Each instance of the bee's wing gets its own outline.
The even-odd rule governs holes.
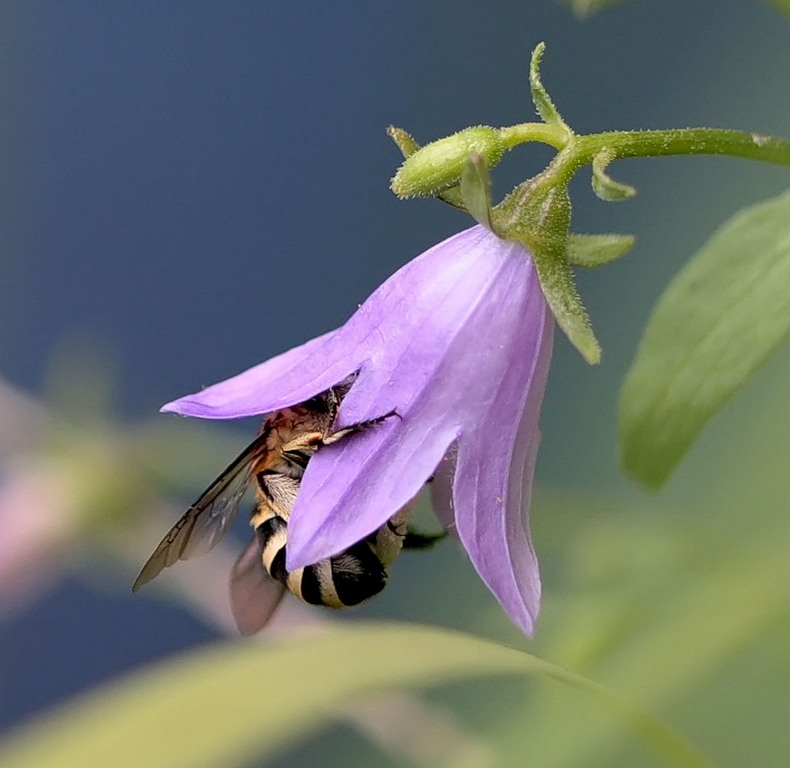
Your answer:
[[[248,485],[253,462],[265,449],[266,435],[261,435],[242,452],[218,477],[167,533],[143,567],[132,588],[134,592],[158,575],[162,570],[178,561],[204,554],[213,548],[224,534],[231,522]]]
[[[242,635],[251,635],[263,628],[269,620],[285,593],[284,585],[270,577],[263,566],[261,543],[258,535],[254,535],[252,540],[239,557],[232,570],[229,584],[231,609],[236,625]]]

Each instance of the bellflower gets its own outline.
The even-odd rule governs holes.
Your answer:
[[[272,412],[310,399],[357,372],[358,376],[342,403],[337,428],[397,412],[378,425],[318,451],[309,463],[288,527],[287,569],[291,570],[339,553],[377,529],[413,499],[430,478],[436,514],[447,528],[454,529],[479,574],[511,618],[524,631],[531,634],[539,607],[540,585],[537,562],[526,522],[539,434],[537,424],[551,356],[554,321],[542,293],[530,255],[521,244],[504,241],[479,225],[447,239],[407,264],[380,286],[343,326],[202,391],[167,404],[162,410],[200,418],[230,419]]]

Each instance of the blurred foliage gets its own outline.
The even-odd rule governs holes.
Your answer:
[[[723,224],[689,261],[665,289],[651,317],[622,390],[619,413],[622,464],[633,477],[653,488],[663,484],[710,418],[741,388],[790,333],[790,240],[787,235],[790,212],[790,193],[786,193],[742,210]]]
[[[338,715],[337,705],[355,696],[392,688],[422,686],[459,678],[495,675],[537,675],[588,693],[605,709],[613,711],[644,745],[653,748],[672,765],[699,766],[709,765],[669,731],[601,687],[563,669],[522,652],[476,638],[434,629],[360,625],[277,644],[263,650],[252,644],[231,643],[189,654],[92,694],[17,736],[0,751],[0,763],[6,768],[36,766],[40,768],[85,768],[98,756],[113,755],[114,767],[146,765],[150,768],[233,766],[254,755],[259,758],[276,751],[290,740],[319,726],[325,718]],[[166,743],[157,738],[166,722]],[[264,699],[256,681],[269,688]]]
[[[564,4],[568,5],[579,18],[584,18],[607,8],[627,2],[629,0],[562,0]]]
[[[236,439],[229,430],[204,422],[188,422],[182,418],[157,416],[130,425],[115,419],[119,375],[111,354],[99,346],[82,342],[65,344],[51,365],[45,395],[47,418],[38,440],[38,449],[54,463],[61,465],[62,474],[69,477],[78,491],[76,504],[80,509],[82,535],[99,539],[130,524],[138,525],[143,512],[170,495],[190,494],[223,468],[224,457],[236,455],[247,440],[240,431]]]
[[[776,7],[780,10],[786,13],[790,14],[790,0],[768,0],[768,2]]]
[[[749,396],[736,400],[683,468],[663,505],[589,503],[584,510],[572,498],[560,505],[540,504],[538,539],[544,562],[558,563],[550,576],[555,589],[545,603],[537,651],[631,696],[652,712],[663,714],[721,766],[782,766],[790,749],[790,734],[776,724],[787,708],[775,705],[790,689],[790,669],[786,652],[790,620],[790,583],[787,578],[787,550],[790,539],[786,470],[790,449],[790,412],[786,406],[785,383],[790,366],[786,355],[772,362],[749,388]],[[582,721],[566,702],[552,701],[553,693],[535,695],[529,720],[535,759],[540,766],[634,765],[634,753],[615,751],[607,724]],[[567,722],[574,722],[573,738],[559,738]],[[743,672],[749,667],[760,671],[756,679]]]
[[[578,17],[582,19],[613,6],[622,4],[632,0],[562,0],[563,3],[571,8]],[[790,0],[767,0],[768,3],[787,13],[790,13]]]

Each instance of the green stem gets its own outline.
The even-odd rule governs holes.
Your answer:
[[[701,128],[640,131],[616,131],[575,137],[573,143],[575,159],[584,164],[590,162],[595,155],[604,148],[612,149],[617,158],[630,157],[709,154],[734,156],[784,165],[790,165],[790,141],[736,130]]]
[[[561,151],[568,143],[570,134],[559,126],[542,123],[524,123],[499,129],[500,137],[508,150],[520,144],[531,142],[538,142],[547,144]]]
[[[725,129],[697,128],[635,131],[615,131],[579,136],[568,132],[560,126],[540,123],[524,123],[499,129],[501,137],[508,150],[522,143],[538,141],[554,147],[560,152],[551,165],[556,180],[568,181],[575,172],[592,161],[599,152],[606,149],[613,155],[613,159],[626,158],[689,155],[726,155],[783,165],[790,165],[790,141],[754,133]]]

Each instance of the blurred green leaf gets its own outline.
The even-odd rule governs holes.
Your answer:
[[[619,406],[621,460],[626,471],[647,486],[658,487],[663,484],[711,416],[725,404],[788,335],[790,323],[790,192],[743,210],[727,221],[686,265],[668,287],[655,308],[622,391]]]
[[[614,688],[670,722],[676,724],[718,764],[730,767],[786,768],[790,745],[790,732],[781,726],[790,685],[787,649],[790,645],[790,582],[787,578],[787,551],[790,535],[785,472],[790,454],[790,409],[786,408],[790,355],[776,355],[753,381],[749,398],[740,398],[711,425],[705,449],[688,458],[688,470],[657,500],[632,490],[624,499],[619,492],[603,499],[539,492],[534,501],[533,529],[544,566],[545,599],[535,651]],[[583,702],[557,696],[558,690],[543,686],[531,695],[529,712],[519,711],[519,720],[501,718],[501,732],[492,736],[508,754],[517,755],[520,744],[530,744],[530,760],[541,768],[654,768],[647,755],[637,754],[610,722],[579,706]]]
[[[696,700],[701,709],[716,707],[727,729],[757,727],[732,715],[736,702],[705,699],[711,678],[728,676],[744,650],[766,637],[787,612],[790,601],[790,583],[787,579],[787,525],[754,524],[748,536],[731,536],[700,527],[692,507],[663,517],[632,506],[615,515],[609,510],[593,508],[564,542],[565,556],[574,567],[563,597],[555,593],[541,620],[542,644],[565,663],[596,677],[675,722],[688,722],[677,714],[678,704]],[[624,746],[622,739],[602,717],[589,717],[576,700],[563,699],[547,687],[532,699],[532,708],[524,719],[529,725],[510,724],[512,751],[521,739],[532,746],[534,763],[544,768],[585,768],[589,766],[643,766],[646,762],[614,758]],[[774,743],[787,747],[787,732],[775,734]],[[715,760],[716,739],[709,736],[707,746]],[[726,766],[739,764],[726,760],[726,753],[719,749],[718,755]],[[767,661],[772,679],[779,674]],[[766,765],[758,760],[741,764]],[[752,687],[764,685],[753,680]]]
[[[620,4],[627,0],[563,0],[566,5],[570,6],[577,16],[584,18],[608,7]]]
[[[768,0],[770,4],[774,5],[776,7],[781,11],[790,14],[790,0]]]
[[[444,630],[391,625],[358,625],[266,647],[255,643],[230,643],[194,652],[93,692],[23,729],[0,745],[0,764],[5,768],[87,768],[112,762],[113,768],[208,768],[237,766],[246,760],[267,758],[292,740],[338,716],[338,704],[377,690],[427,685],[493,675],[535,675],[563,682],[594,697],[596,703],[617,714],[632,731],[675,766],[705,766],[709,764],[674,734],[603,687],[531,655],[484,640]]]

